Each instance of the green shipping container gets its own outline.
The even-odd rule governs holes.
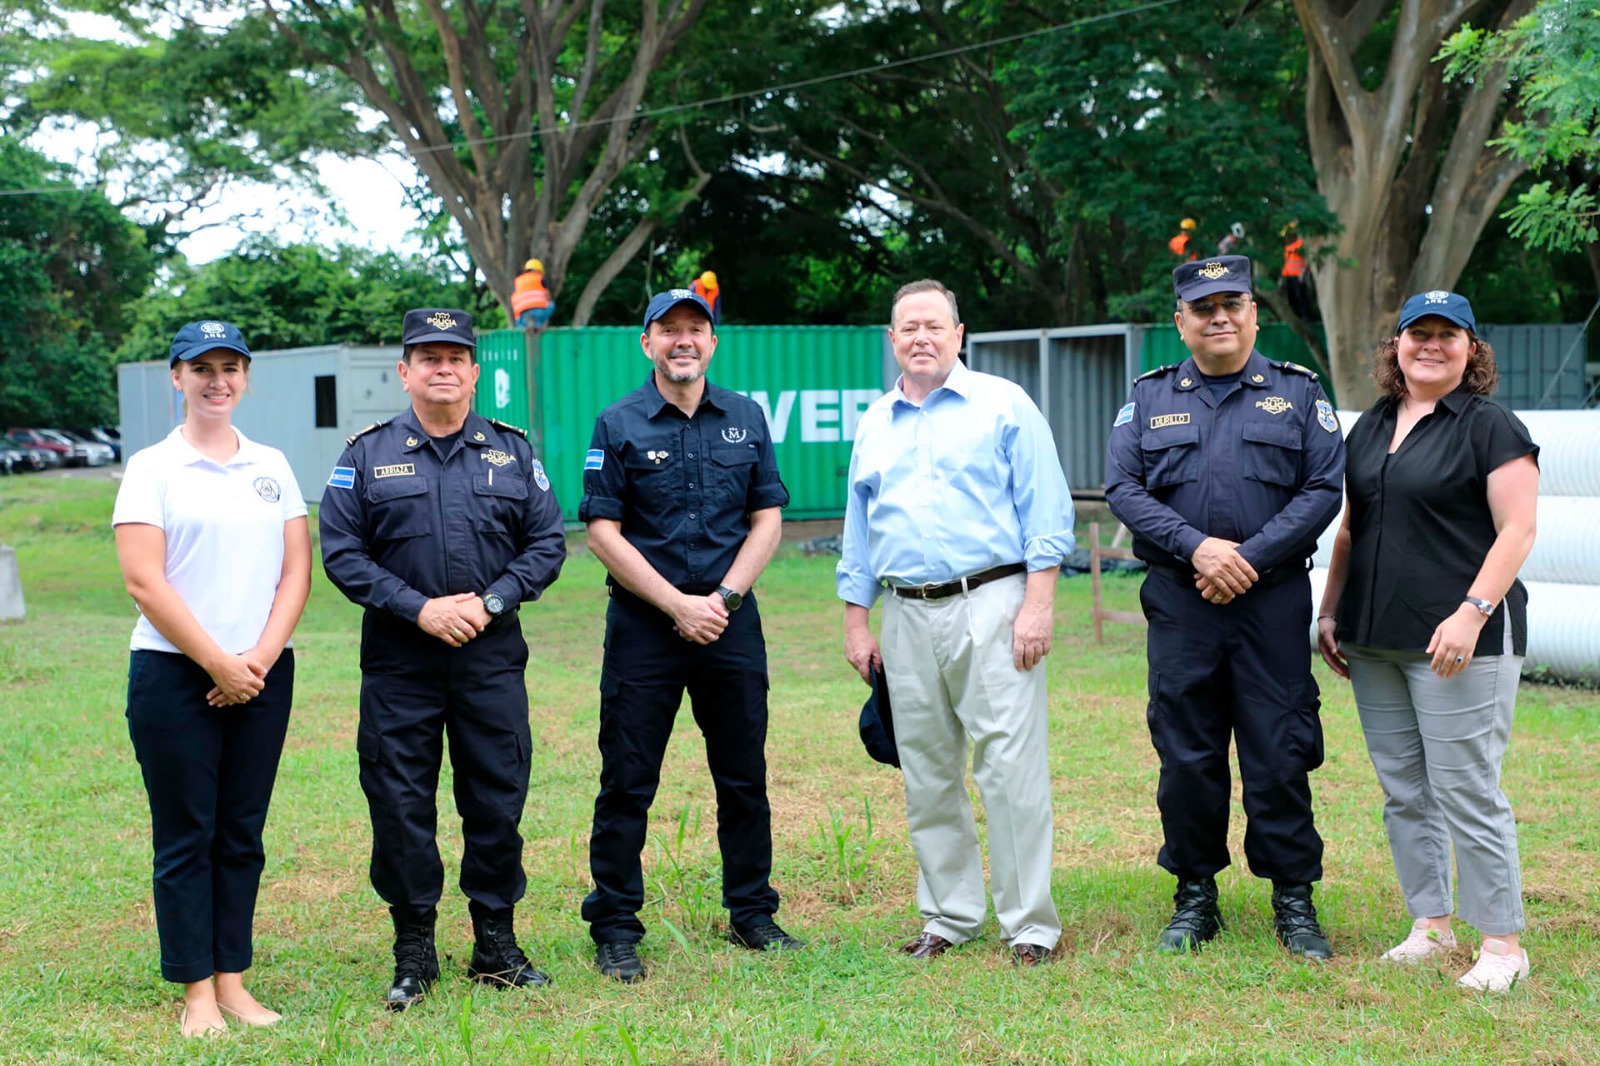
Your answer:
[[[1175,328],[1152,326],[1145,329],[1141,353],[1141,373],[1166,365],[1181,362],[1190,355],[1180,335]],[[1256,347],[1267,358],[1278,361],[1290,361],[1309,366],[1311,361],[1305,344],[1287,324],[1273,322],[1260,324]],[[1331,382],[1323,375],[1319,375],[1324,391],[1337,409],[1337,402]]]
[[[844,511],[846,479],[856,420],[883,391],[887,357],[884,331],[877,327],[729,326],[718,329],[718,346],[708,376],[715,384],[751,396],[767,413],[780,472],[792,498],[784,516],[793,519],[839,517]],[[640,346],[640,331],[632,326],[545,330],[536,341],[533,380],[534,403],[529,404],[525,337],[521,330],[488,331],[479,335],[480,381],[475,405],[480,414],[530,429],[539,442],[539,451],[567,521],[575,521],[582,494],[583,463],[599,411],[645,382],[651,367]]]

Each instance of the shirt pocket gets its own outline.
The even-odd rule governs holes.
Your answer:
[[[481,533],[511,536],[528,495],[527,483],[523,478],[509,475],[496,476],[491,480],[487,474],[474,476],[473,483],[474,525]]]
[[[1153,490],[1199,480],[1201,461],[1199,442],[1199,427],[1194,425],[1165,428],[1144,433],[1141,438],[1146,474],[1146,487]]]
[[[1293,486],[1298,482],[1303,446],[1300,430],[1296,425],[1254,422],[1247,422],[1241,427],[1244,441],[1242,471],[1246,478],[1280,486]]]
[[[678,507],[675,492],[684,480],[678,470],[682,457],[675,454],[659,462],[651,458],[646,450],[632,449],[622,457],[627,480],[639,505],[655,520]]]
[[[748,495],[750,486],[755,474],[758,457],[757,449],[751,443],[737,445],[715,446],[711,449],[711,464],[707,473],[717,500],[742,506]]]
[[[365,490],[373,542],[402,540],[431,535],[434,531],[434,509],[427,479],[418,475],[399,478],[370,480]]]

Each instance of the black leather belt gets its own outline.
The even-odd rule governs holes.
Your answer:
[[[1025,563],[1014,563],[994,567],[950,582],[903,586],[891,585],[894,593],[905,598],[935,600],[974,590],[987,583],[1026,571]]]

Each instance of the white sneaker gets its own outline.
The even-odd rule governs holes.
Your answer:
[[[1435,956],[1444,954],[1456,948],[1457,944],[1453,931],[1447,930],[1441,931],[1428,926],[1426,918],[1417,918],[1404,941],[1384,953],[1380,958],[1385,961],[1410,964],[1418,963]]]
[[[1508,991],[1529,973],[1530,965],[1525,952],[1514,954],[1504,940],[1485,937],[1472,968],[1457,981],[1460,986],[1476,990],[1500,993]]]

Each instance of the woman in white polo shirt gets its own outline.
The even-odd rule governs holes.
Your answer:
[[[175,336],[170,351],[172,382],[185,401],[185,422],[162,441],[136,453],[127,463],[112,519],[124,582],[141,612],[132,637],[127,711],[130,733],[150,801],[154,858],[154,902],[164,978],[185,984],[184,1036],[214,1036],[226,1032],[227,1018],[248,1025],[269,1025],[281,1017],[259,1004],[243,985],[242,973],[251,964],[253,910],[264,859],[262,832],[290,713],[295,661],[288,644],[310,590],[310,545],[305,504],[284,455],[250,440],[230,424],[246,386],[251,353],[236,327],[222,321],[186,324]]]

